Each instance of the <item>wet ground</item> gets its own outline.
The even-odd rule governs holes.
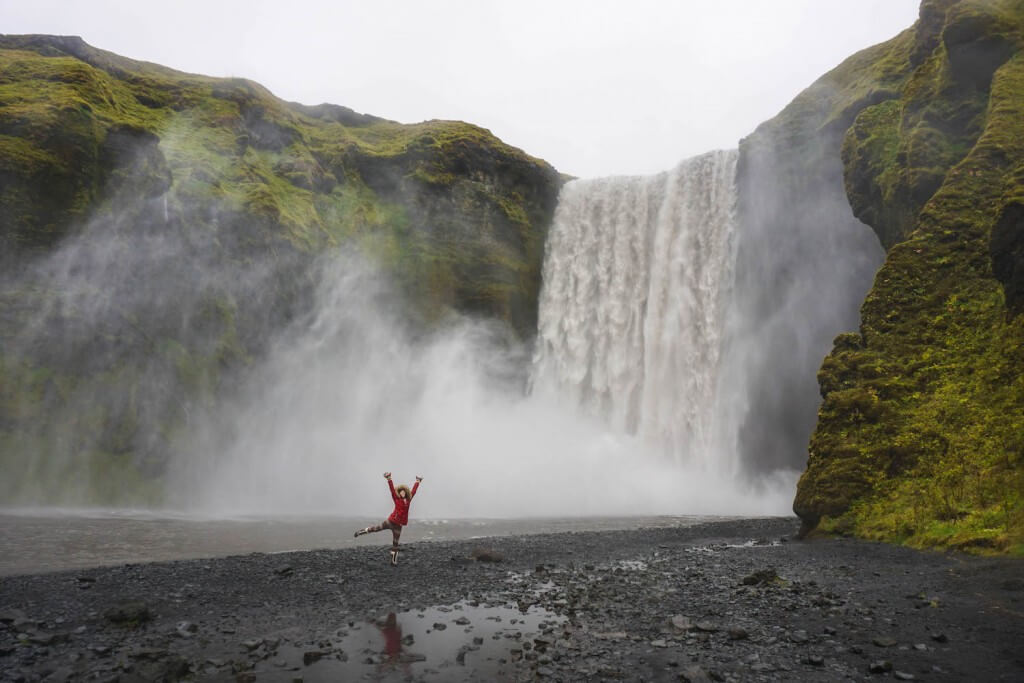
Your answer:
[[[137,565],[0,578],[0,680],[221,680],[226,681],[457,680],[833,681],[837,680],[1024,681],[1024,561],[935,554],[849,540],[793,541],[798,521],[786,518],[721,522],[678,528],[548,534],[408,544],[396,568],[387,564],[386,545]]]
[[[127,562],[147,562],[230,556],[254,552],[276,553],[313,548],[338,548],[380,545],[380,537],[367,536],[353,539],[353,531],[382,521],[376,518],[320,516],[211,518],[163,512],[123,509],[77,509],[42,508],[38,509],[0,509],[0,576],[123,564]],[[717,518],[702,516],[651,516],[643,517],[597,517],[505,519],[418,519],[403,532],[405,542],[471,539],[490,536],[688,526]]]

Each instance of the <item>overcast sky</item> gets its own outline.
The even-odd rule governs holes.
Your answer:
[[[856,51],[892,37],[916,20],[918,0],[643,0],[604,1],[512,0],[491,3],[480,0],[301,0],[290,2],[255,0],[0,0],[0,32],[77,34],[96,47],[190,72],[251,78],[281,97],[311,104],[327,101],[407,123],[434,118],[465,120],[490,129],[502,139],[548,161],[564,172],[579,176],[649,173],[667,169],[682,159],[711,149],[735,147],[739,139],[776,113],[812,81]]]

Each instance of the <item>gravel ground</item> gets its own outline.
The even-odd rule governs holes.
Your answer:
[[[73,680],[132,681],[171,680],[275,681],[428,680],[833,681],[837,680],[1024,681],[1024,560],[927,553],[846,539],[794,541],[797,519],[776,518],[709,523],[687,528],[568,533],[407,544],[396,568],[388,564],[385,546],[134,565],[0,578],[0,681]]]

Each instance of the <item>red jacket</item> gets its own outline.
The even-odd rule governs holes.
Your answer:
[[[408,513],[412,498],[414,497],[418,488],[419,482],[415,482],[409,494],[408,499],[399,498],[392,480],[388,479],[388,483],[395,506],[394,510],[389,517],[388,521],[404,526],[408,524]]]

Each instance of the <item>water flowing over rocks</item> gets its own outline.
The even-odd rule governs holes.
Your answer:
[[[0,578],[0,681],[83,680],[306,680],[466,680],[825,681],[890,677],[900,680],[1019,680],[1024,673],[1019,644],[1024,636],[1020,591],[1011,589],[1022,568],[1021,560],[939,555],[847,539],[788,542],[799,526],[793,517],[715,522],[683,528],[495,537],[487,540],[487,549],[503,554],[505,562],[452,563],[451,557],[469,557],[480,541],[413,543],[396,568],[387,565],[386,546],[289,553],[286,564],[293,570],[281,575],[282,556],[262,554]],[[113,624],[102,617],[112,607],[139,601],[152,613],[152,620]],[[90,591],[78,589],[82,576],[93,579]]]

